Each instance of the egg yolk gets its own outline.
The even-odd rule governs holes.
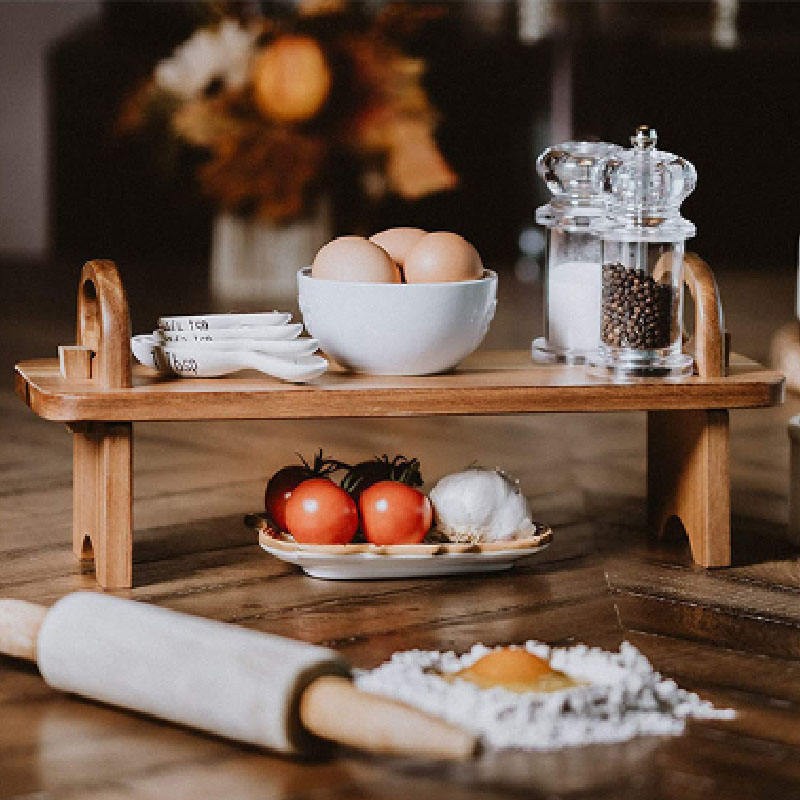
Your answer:
[[[562,672],[552,669],[547,661],[536,656],[524,649],[511,647],[496,649],[477,660],[474,664],[448,676],[451,680],[457,678],[471,682],[483,689],[499,687],[515,692],[546,691],[555,691],[577,685],[578,684]]]

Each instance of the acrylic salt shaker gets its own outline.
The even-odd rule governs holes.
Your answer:
[[[606,201],[602,183],[606,161],[620,154],[622,147],[604,142],[569,141],[545,150],[536,160],[537,171],[553,195],[551,202],[536,209],[536,222],[546,228],[546,256],[544,274],[544,335],[532,342],[532,355],[535,361],[582,365],[598,348],[600,340],[601,300],[601,246],[599,237],[592,229],[592,223],[604,214]]]
[[[696,170],[692,164],[679,156],[656,149],[657,131],[642,125],[631,138],[632,147],[605,163],[604,188],[609,197],[608,217],[594,225],[602,240],[602,289],[600,343],[598,354],[590,360],[593,370],[620,378],[636,376],[675,376],[691,373],[694,359],[682,352],[683,322],[683,259],[686,240],[696,234],[695,226],[680,215],[680,205],[696,186]]]

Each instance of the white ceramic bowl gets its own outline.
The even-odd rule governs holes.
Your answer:
[[[299,303],[305,325],[311,336],[318,340],[323,351],[343,366],[356,372],[391,375],[422,375],[443,372],[455,366],[478,347],[486,334],[496,308],[497,274],[486,269],[482,278],[473,281],[409,284],[363,283],[315,279],[310,276],[310,267],[298,271]]]

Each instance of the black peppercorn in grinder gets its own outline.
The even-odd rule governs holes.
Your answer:
[[[682,351],[683,315],[683,258],[686,240],[696,233],[695,225],[680,216],[680,205],[696,186],[696,170],[692,164],[679,156],[656,149],[657,133],[647,126],[640,126],[631,138],[632,147],[606,163],[603,179],[609,202],[607,217],[594,225],[602,241],[602,283],[600,349],[591,361],[592,369],[620,377],[684,375],[692,371],[693,359]]]

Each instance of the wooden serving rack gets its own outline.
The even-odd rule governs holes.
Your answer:
[[[685,256],[685,281],[695,301],[695,376],[666,379],[635,379],[623,383],[588,375],[582,367],[534,364],[527,351],[485,351],[474,354],[453,372],[436,376],[408,377],[354,375],[334,368],[310,385],[293,385],[250,372],[219,379],[167,378],[146,367],[131,369],[129,308],[123,285],[113,262],[96,260],[84,264],[78,291],[77,345],[59,347],[59,359],[31,360],[16,365],[16,392],[37,415],[67,424],[73,435],[73,551],[81,562],[94,561],[97,582],[104,588],[132,587],[133,422],[162,420],[287,419],[519,414],[545,412],[647,411],[648,504],[650,523],[659,532],[675,517],[686,530],[695,562],[708,568],[730,565],[729,409],[777,406],[783,401],[784,377],[740,357],[728,361],[718,289],[710,267],[695,255]]]

